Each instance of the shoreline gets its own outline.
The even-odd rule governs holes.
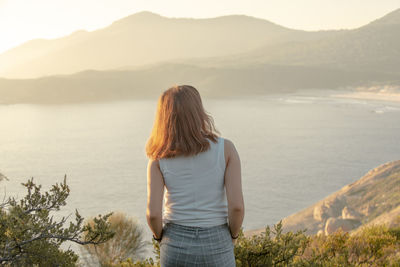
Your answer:
[[[279,92],[273,92],[249,94],[228,95],[223,97],[218,95],[210,96],[203,96],[204,99],[209,100],[245,100],[249,99],[251,100],[258,99],[262,101],[265,97],[267,98],[277,96],[293,96],[318,97],[320,96],[333,98],[350,99],[375,101],[396,103],[400,103],[400,90],[380,90],[372,91],[367,88],[363,90],[351,89],[350,90],[336,89],[301,89],[293,91]],[[113,102],[127,102],[139,100],[143,101],[155,101],[157,97],[142,96],[140,97],[136,97],[120,99],[119,98],[107,99],[90,99],[57,101],[51,102],[53,101],[8,101],[0,102],[0,107],[16,105],[32,105],[51,106],[68,105],[95,104],[107,104]]]
[[[345,93],[345,92],[337,94],[331,94],[330,97],[344,98],[351,99],[365,100],[382,101],[387,102],[400,103],[400,93],[396,93],[376,92],[364,91],[360,91],[358,92],[351,92]]]

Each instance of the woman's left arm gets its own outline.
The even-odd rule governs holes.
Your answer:
[[[147,170],[147,209],[146,214],[147,222],[151,230],[156,238],[159,239],[162,237],[162,206],[164,190],[164,182],[162,174],[159,167],[159,161],[150,159],[148,163]]]

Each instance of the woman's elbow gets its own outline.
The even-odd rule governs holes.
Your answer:
[[[230,208],[231,212],[237,213],[239,214],[244,213],[244,205],[242,204],[234,204],[236,205],[232,205]]]

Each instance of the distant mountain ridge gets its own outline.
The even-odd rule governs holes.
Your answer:
[[[336,68],[346,70],[366,70],[370,71],[396,73],[400,75],[400,8],[385,16],[366,25],[356,29],[343,31],[314,40],[297,40],[276,45],[274,44],[269,44],[241,54],[237,54],[229,58],[219,58],[214,60],[219,65],[229,66],[234,65],[251,64],[254,62],[261,63],[304,66],[320,66]],[[207,63],[212,64],[212,61]]]
[[[400,24],[400,8],[397,9],[389,13],[383,17],[375,20],[369,23],[368,25],[384,24],[387,25]]]
[[[109,26],[91,32],[83,31],[77,31],[65,37],[51,40],[33,40],[0,54],[0,77],[13,78],[30,78],[60,74],[69,74],[88,69],[105,70],[127,66],[137,66],[187,58],[198,59],[212,57],[228,57],[235,54],[239,54],[263,47],[293,42],[301,42],[317,40],[342,34],[350,30],[311,31],[293,30],[262,19],[244,15],[230,15],[213,18],[202,19],[184,18],[167,18],[151,12],[143,11],[126,17],[114,22]],[[265,62],[271,64],[275,62]]]
[[[232,15],[206,19],[178,18],[167,18],[151,12],[146,11],[134,14],[116,21],[109,26],[91,32],[79,31],[65,37],[51,40],[33,40],[0,54],[0,77],[15,78],[30,78],[60,74],[69,74],[88,69],[105,70],[127,66],[137,66],[156,63],[175,59],[226,56],[251,50],[266,44],[276,44],[294,40],[305,40],[318,38],[327,34],[327,32],[308,32],[286,28],[265,20],[243,15]]]
[[[227,68],[203,67],[185,64],[164,63],[151,66],[126,70],[102,71],[89,70],[69,75],[57,75],[32,79],[0,79],[0,104],[30,103],[53,104],[58,104],[82,102],[101,102],[149,98],[156,99],[162,91],[175,84],[192,84],[197,88],[203,97],[212,98],[225,98],[264,95],[268,93],[284,93],[293,92],[300,89],[319,89],[343,87],[350,85],[356,86],[361,83],[364,85],[380,83],[387,85],[389,81],[394,84],[400,84],[400,76],[392,74],[370,72],[344,71],[330,68],[295,66],[274,65],[266,64]]]
[[[204,91],[203,96],[216,97],[291,92],[302,89],[326,89],[400,85],[400,8],[358,29],[348,30],[311,32],[289,29],[262,19],[241,15],[231,15],[206,19],[180,18],[167,18],[151,12],[140,12],[116,21],[109,26],[92,32],[78,31],[65,37],[52,40],[33,40],[0,55],[0,76],[19,77],[0,79],[0,103],[61,103],[131,99],[157,96],[161,89],[174,84],[185,83],[192,84]]]

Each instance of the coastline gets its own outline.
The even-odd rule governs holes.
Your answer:
[[[400,91],[396,90],[397,91],[391,91],[389,92],[385,90],[372,91],[367,89],[362,90],[358,89],[354,90],[349,91],[343,90],[338,91],[336,90],[327,90],[324,95],[334,98],[338,98],[351,99],[371,101],[388,102],[396,104],[400,104]],[[265,231],[266,226],[262,228],[248,229],[243,232],[245,237],[250,237],[254,235],[258,235]],[[314,90],[305,90],[302,92],[307,94],[300,94],[303,95],[310,96],[314,96],[324,91],[320,90]],[[286,218],[282,218],[282,221],[287,218],[301,211],[300,210],[286,217]],[[273,229],[273,225],[269,225],[270,228]]]
[[[397,191],[393,190],[394,186],[400,179],[400,160],[394,160],[379,165],[371,169],[360,178],[352,183],[345,185],[340,189],[309,206],[282,219],[282,225],[285,232],[290,231],[294,232],[303,229],[307,229],[306,233],[311,235],[323,233],[328,234],[332,233],[341,227],[345,232],[357,231],[363,227],[375,224],[385,224],[391,227],[397,227],[400,223],[400,206],[396,205],[398,196]],[[245,238],[261,234],[266,228],[260,228],[244,231]],[[388,205],[378,208],[377,203],[384,203],[392,201],[393,198],[395,205]],[[270,225],[271,230],[274,225]]]
[[[330,95],[331,97],[344,98],[354,99],[367,100],[382,101],[389,102],[400,103],[400,93],[390,92],[379,92],[363,91],[360,91],[356,92],[352,92],[336,94],[332,94]]]

